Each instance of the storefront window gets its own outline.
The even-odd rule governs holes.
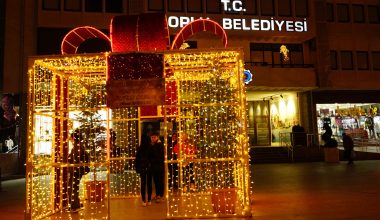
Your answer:
[[[321,135],[323,132],[322,128],[324,123],[329,124],[332,129],[334,135],[339,141],[343,132],[350,134],[354,139],[355,137],[362,138],[380,138],[380,116],[379,112],[380,104],[376,103],[354,103],[344,104],[339,103],[335,104],[317,104],[317,109],[318,131]]]
[[[280,140],[284,137],[289,137],[288,133],[292,132],[292,127],[299,124],[298,115],[298,108],[295,94],[284,95],[280,94],[270,98],[271,100],[270,109],[270,113],[271,111],[270,117],[272,133],[272,146],[280,146],[282,142],[286,140]]]
[[[297,96],[296,92],[272,93],[263,93],[257,92],[255,93],[248,93],[248,100],[254,100],[252,101],[248,101],[248,130],[249,142],[251,146],[284,146],[284,144],[290,143],[290,134],[294,125],[299,125],[299,114]]]

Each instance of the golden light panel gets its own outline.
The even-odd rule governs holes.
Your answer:
[[[80,219],[108,219],[112,214],[111,210],[117,199],[140,199],[140,180],[135,171],[134,164],[136,150],[140,142],[142,117],[140,117],[140,106],[112,109],[106,107],[107,94],[106,90],[107,58],[111,53],[67,56],[34,57],[30,59],[28,95],[28,124],[26,214],[27,219],[62,218],[73,218],[73,214],[69,211],[74,207],[77,196],[84,206],[79,213]],[[168,155],[173,153],[168,150],[168,129],[175,124],[179,135],[179,150],[177,159],[166,157],[166,185],[167,218],[202,218],[250,216],[250,180],[248,150],[243,55],[240,50],[229,50],[183,50],[162,52],[166,90],[172,92],[159,112],[154,118],[163,119],[165,147]],[[111,144],[111,132],[116,135],[115,143]],[[191,145],[195,148],[190,153],[187,147]],[[176,170],[168,168],[175,166]],[[76,155],[76,159],[69,159]],[[79,138],[73,135],[77,133]]]

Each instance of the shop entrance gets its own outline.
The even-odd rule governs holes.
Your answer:
[[[276,93],[270,92],[254,92],[248,95],[248,97],[254,100],[248,102],[248,117],[249,127],[248,132],[251,146],[276,146],[283,147],[292,145],[292,135],[291,137],[292,127],[299,124],[299,120],[298,97],[296,92],[280,92],[276,91]]]
[[[251,140],[251,144],[257,146],[270,146],[271,144],[271,133],[270,124],[269,105],[269,101],[254,101],[249,103],[248,108],[249,108],[249,112],[252,113],[249,120],[250,122],[250,127],[252,124],[252,128],[248,131],[251,133],[249,133]]]
[[[378,111],[380,104],[376,103],[337,103],[333,104],[317,104],[318,133],[321,134],[325,131],[322,130],[324,124],[329,124],[333,132],[333,136],[340,142],[342,134],[344,132],[351,135],[353,138],[376,139],[380,139],[380,117]]]

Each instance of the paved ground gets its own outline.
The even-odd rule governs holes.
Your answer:
[[[348,165],[344,162],[330,164],[322,162],[308,163],[264,164],[253,165],[253,188],[254,192],[252,208],[254,220],[274,220],[279,219],[283,220],[292,219],[309,220],[319,219],[328,220],[332,219],[343,220],[357,219],[364,220],[380,219],[380,160],[373,161],[356,161],[354,165]],[[3,181],[2,190],[0,194],[0,219],[10,219],[15,220],[24,218],[25,196],[25,179],[20,179]],[[141,207],[139,200],[135,199],[116,200],[111,209],[111,219],[165,219],[166,203],[154,204],[148,207]],[[81,219],[80,215],[74,216],[70,219]],[[62,215],[60,219],[66,219]]]

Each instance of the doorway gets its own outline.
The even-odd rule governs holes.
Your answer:
[[[249,128],[248,132],[249,136],[251,145],[258,146],[271,146],[271,136],[269,106],[269,101],[265,100],[263,101],[258,101],[248,102],[248,108]]]

